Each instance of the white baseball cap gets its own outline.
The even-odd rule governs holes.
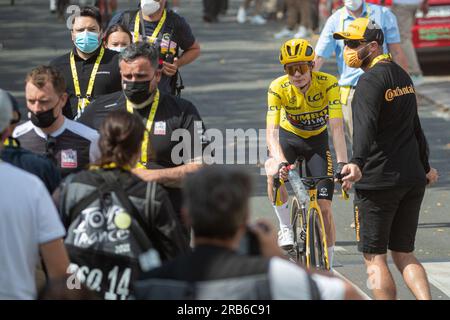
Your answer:
[[[13,114],[12,113],[12,104],[11,100],[6,91],[0,89],[0,133],[4,131],[10,124],[10,122],[12,119]]]

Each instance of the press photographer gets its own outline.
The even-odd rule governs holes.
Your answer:
[[[135,285],[136,299],[195,299],[200,300],[223,299],[243,300],[294,299],[308,300],[315,299],[356,299],[361,298],[350,285],[337,278],[314,274],[310,275],[302,268],[284,259],[283,253],[277,244],[277,234],[273,226],[266,221],[259,221],[255,224],[249,224],[250,220],[249,200],[251,193],[251,179],[246,173],[222,166],[207,166],[187,178],[184,187],[184,204],[183,213],[190,222],[194,233],[194,248],[193,252],[180,256],[158,268],[142,274],[141,279]],[[245,248],[245,239],[249,240],[248,227],[258,240],[260,255],[239,254],[239,249]]]

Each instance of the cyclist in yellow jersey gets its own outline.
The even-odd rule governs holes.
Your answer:
[[[338,173],[347,161],[347,155],[341,107],[339,96],[339,88],[335,77],[327,73],[311,71],[314,65],[314,51],[312,47],[305,39],[292,39],[285,42],[280,49],[280,61],[284,68],[286,75],[280,77],[271,82],[268,92],[267,131],[267,140],[270,156],[265,165],[268,178],[268,197],[273,202],[273,175],[279,172],[281,178],[287,180],[288,165],[293,164],[298,157],[303,157],[306,162],[306,175],[311,176],[333,175],[333,166],[328,143],[328,124],[331,132],[338,165]],[[328,250],[331,266],[335,239],[335,226],[331,209],[331,202],[333,194],[334,184],[332,180],[324,180],[318,184],[318,201],[323,215],[327,239]],[[293,235],[290,223],[290,214],[287,202],[289,197],[283,184],[280,189],[280,202],[274,206],[280,224],[279,239],[279,245],[286,249],[293,245]],[[348,190],[352,185],[347,183],[343,187]]]

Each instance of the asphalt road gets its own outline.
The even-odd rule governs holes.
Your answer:
[[[219,24],[206,24],[202,22],[201,0],[183,0],[180,13],[186,17],[202,47],[202,54],[198,60],[182,69],[182,74],[186,87],[182,96],[192,101],[199,109],[208,128],[217,129],[223,133],[228,129],[260,130],[265,128],[266,92],[271,80],[284,73],[278,62],[278,50],[283,40],[275,40],[272,35],[283,27],[282,22],[269,22],[266,26],[239,25],[234,21],[239,1],[231,0],[228,13]],[[450,299],[450,198],[450,122],[436,112],[437,107],[427,100],[419,100],[422,125],[430,143],[432,165],[440,171],[441,179],[437,184],[428,189],[423,203],[416,243],[416,253],[427,269],[432,287],[433,299]],[[9,1],[0,0],[0,77],[0,87],[11,91],[23,103],[23,81],[27,72],[36,65],[48,63],[51,59],[68,51],[71,45],[69,32],[63,21],[59,21],[48,12],[48,1],[16,1],[16,7],[8,6]],[[352,220],[352,201],[345,201],[336,195],[333,207],[337,228],[336,271],[345,276],[370,296],[361,254],[356,251],[354,231],[349,227]],[[268,218],[275,222],[275,216],[266,195],[265,177],[261,175],[260,163],[264,158],[259,156],[256,162],[238,165],[254,176],[255,186],[252,199],[253,218],[262,217]],[[257,154],[259,150],[265,150],[264,139],[251,138],[246,150],[252,154]],[[398,293],[399,299],[412,299],[413,297],[401,282],[399,272],[394,270],[394,276],[399,284]],[[235,146],[235,141],[223,139],[222,149],[225,158]],[[336,74],[335,64],[331,61],[324,66],[323,71]],[[135,5],[136,1],[120,1],[122,8]]]

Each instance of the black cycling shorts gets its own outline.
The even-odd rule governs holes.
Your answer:
[[[364,253],[373,254],[385,254],[388,248],[393,251],[407,253],[414,251],[414,246],[419,217],[420,208],[425,190],[425,186],[413,186],[409,187],[399,187],[382,190],[367,190],[355,189],[354,211],[355,215],[356,239],[358,243],[358,250]]]
[[[280,128],[279,133],[279,142],[285,157],[290,164],[293,164],[299,157],[304,158],[306,165],[306,176],[320,176],[333,175],[333,165],[328,143],[328,134],[326,130],[318,135],[307,139],[299,137],[295,134]],[[321,180],[317,185],[318,194],[317,199],[326,199],[331,201],[333,197],[334,187],[334,183],[332,179]]]

